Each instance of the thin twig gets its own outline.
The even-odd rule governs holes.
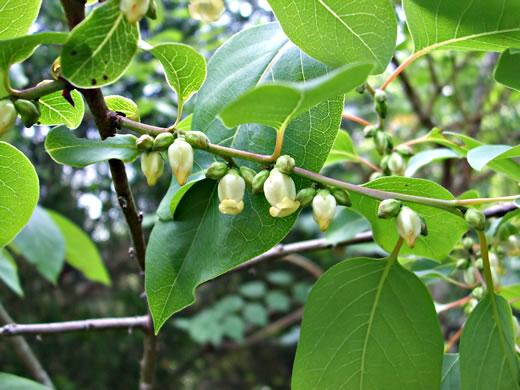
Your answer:
[[[349,114],[347,113],[343,113],[342,116],[345,120],[346,119],[356,122],[365,126],[369,126],[369,125],[373,126],[373,124],[365,120],[354,115]]]
[[[318,279],[323,275],[324,271],[323,269],[305,257],[297,254],[293,254],[283,257],[281,260],[291,263],[302,268],[312,275],[317,279]]]

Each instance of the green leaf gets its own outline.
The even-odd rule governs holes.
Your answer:
[[[267,307],[273,310],[284,312],[287,312],[290,308],[290,301],[288,295],[281,291],[276,290],[270,291],[265,295],[265,300]]]
[[[78,138],[64,126],[60,126],[51,130],[47,136],[45,142],[45,148],[53,160],[60,164],[76,167],[84,167],[92,164],[111,159],[119,159],[125,162],[132,162],[138,157],[140,153],[137,149],[136,144],[136,137],[132,135],[117,135],[102,141],[97,139],[93,140]]]
[[[111,111],[123,113],[127,118],[137,122],[141,121],[140,120],[139,110],[137,104],[130,99],[120,96],[115,95],[111,96],[106,96],[105,99],[107,106]]]
[[[351,138],[349,134],[345,131],[340,130],[324,165],[327,166],[338,162],[349,161],[359,161],[359,157],[355,151],[353,143]]]
[[[335,244],[349,239],[355,237],[358,233],[366,231],[370,228],[369,222],[361,215],[350,208],[341,208],[332,221],[325,234],[326,239],[328,243]]]
[[[0,8],[1,12],[0,23],[0,39],[7,39],[19,37],[27,34],[31,26],[37,17],[41,6],[42,0],[0,0]]]
[[[415,52],[424,53],[435,49],[456,50],[502,51],[511,47],[520,47],[520,4],[516,1],[503,1],[499,3],[485,0],[464,0],[448,2],[441,0],[403,0],[403,5],[409,30],[414,42]]]
[[[451,251],[455,244],[468,229],[463,217],[435,207],[406,202],[402,202],[414,210],[425,219],[428,229],[428,236],[418,236],[415,247],[411,249],[404,245],[399,254],[403,255],[412,254],[441,262]],[[398,238],[398,234],[395,227],[395,219],[381,219],[376,217],[380,201],[355,193],[351,193],[353,209],[367,218],[371,225],[375,241],[388,252],[392,250]],[[450,193],[441,186],[428,180],[397,177],[384,177],[368,183],[364,187],[397,193],[449,200],[455,199]]]
[[[436,161],[441,161],[446,159],[459,158],[461,157],[455,152],[449,149],[439,148],[420,152],[411,157],[408,163],[405,173],[405,177],[410,177],[414,176],[417,171],[423,167],[428,165]]]
[[[379,73],[383,72],[394,54],[397,34],[397,25],[394,10],[391,2],[386,0],[379,0],[346,2],[342,0],[312,0],[304,1],[278,0],[268,0],[275,14],[285,32],[293,42],[309,55],[333,67],[356,62],[371,62],[377,64],[374,72]]]
[[[8,82],[9,84],[8,71],[10,65],[23,61],[30,56],[37,47],[42,44],[63,44],[67,38],[68,34],[62,33],[47,32],[6,40],[0,40],[0,98],[9,95]]]
[[[38,121],[38,124],[43,125],[64,125],[71,129],[76,129],[82,122],[84,114],[84,103],[81,95],[78,91],[74,90],[70,92],[75,104],[74,107],[63,97],[60,91],[43,96],[39,99],[41,111],[41,115]]]
[[[42,207],[37,206],[29,222],[13,241],[14,246],[30,263],[34,264],[39,272],[54,285],[62,269],[65,257],[65,241],[63,235],[58,227]]]
[[[441,386],[441,390],[460,390],[460,363],[459,354],[445,354],[443,360],[442,375]]]
[[[109,286],[111,284],[110,277],[95,245],[88,235],[74,223],[62,215],[50,210],[46,210],[48,214],[55,223],[60,229],[64,239],[66,248],[65,253],[67,263],[84,274],[87,279],[101,283]]]
[[[147,249],[146,289],[156,332],[172,314],[194,302],[194,290],[200,283],[213,278],[273,247],[289,232],[296,219],[296,214],[283,218],[272,218],[269,213],[269,205],[263,196],[253,196],[248,189],[244,197],[245,209],[237,216],[222,215],[218,210],[217,182],[208,180],[195,182],[186,192],[173,183],[161,204],[159,211],[160,221],[154,226]],[[213,143],[256,153],[269,154],[273,153],[277,131],[262,125],[242,125],[232,130],[226,129],[216,117],[228,102],[232,101],[250,88],[267,81],[301,81],[321,76],[329,70],[326,66],[310,58],[289,42],[277,24],[266,24],[241,31],[227,41],[208,62],[208,75],[198,94],[191,128],[205,132]],[[293,155],[298,165],[317,172],[321,169],[337,134],[343,108],[343,96],[319,104],[293,121],[286,129],[282,153]],[[198,150],[195,154],[196,172],[189,180],[201,180],[204,171],[216,159],[211,155]],[[237,163],[259,171],[257,164],[236,159]],[[311,184],[295,177],[296,186],[300,188]],[[165,212],[164,204],[170,204],[175,217]],[[171,239],[172,234],[180,239],[174,243]],[[211,260],[206,253],[212,253]]]
[[[73,29],[62,50],[61,56],[62,64],[61,72],[62,76],[75,86],[83,88],[96,88],[113,83],[122,75],[129,65],[138,48],[139,32],[137,24],[131,24],[120,11],[120,0],[109,0],[100,5],[82,22]]]
[[[18,295],[23,297],[24,293],[18,276],[17,268],[16,264],[12,258],[9,254],[6,249],[0,249],[0,279],[14,292]]]
[[[293,281],[293,276],[291,273],[284,271],[272,271],[272,272],[267,273],[266,278],[270,283],[281,286],[285,286],[290,285]]]
[[[503,52],[500,57],[498,64],[495,70],[494,77],[496,81],[510,88],[520,91],[520,78],[518,74],[518,64],[520,60],[520,53],[516,51],[516,53],[511,50]]]
[[[243,298],[237,295],[230,295],[223,298],[216,303],[214,307],[214,311],[219,312],[226,314],[238,311],[244,306],[244,302]]]
[[[227,316],[224,320],[222,324],[223,334],[227,336],[231,339],[237,342],[242,342],[244,338],[245,329],[245,325],[243,320],[239,317],[235,315],[230,315],[232,316]]]
[[[7,373],[0,372],[0,387],[4,389],[15,390],[49,390],[49,388],[43,385],[28,379]]]
[[[182,112],[182,106],[194,93],[200,89],[206,77],[206,63],[204,57],[191,47],[186,45],[174,43],[167,43],[156,46],[149,52],[160,61],[165,73],[167,82],[176,92],[178,96],[178,102],[179,112]]]
[[[239,289],[240,293],[246,297],[253,299],[258,298],[260,298],[264,296],[266,292],[266,285],[261,281],[252,281],[241,285]]]
[[[467,155],[467,159],[472,168],[478,171],[482,170],[485,166],[489,164],[490,162],[507,158],[511,158],[520,157],[520,145],[513,147],[506,145],[484,145],[475,148],[469,151]]]
[[[261,304],[257,303],[249,303],[243,307],[243,315],[246,321],[254,325],[261,327],[265,326],[268,322],[268,315],[266,310]]]
[[[231,128],[245,123],[258,123],[272,127],[278,130],[283,128],[295,118],[323,101],[344,94],[365,82],[372,68],[372,64],[354,64],[345,66],[318,78],[308,79],[304,82],[279,82],[275,84],[263,84],[245,93],[226,107],[219,115],[226,126]]]
[[[501,290],[500,289],[501,296],[502,296],[507,300],[516,300],[519,296],[520,298],[520,284],[512,284],[514,285],[509,285],[503,286]],[[520,301],[516,301],[511,304],[516,310],[520,310]]]
[[[397,262],[393,264],[386,259],[357,258],[344,261],[329,269],[319,280],[312,289],[305,308],[299,341],[293,371],[292,390],[325,389],[384,389],[393,388],[401,390],[433,389],[438,390],[441,377],[443,342],[440,326],[430,294],[418,277],[403,268]]]
[[[488,294],[479,303],[469,316],[462,333],[460,345],[460,370],[461,390],[487,390],[491,389],[502,390],[519,389],[519,363],[515,348],[514,334],[511,309],[507,301],[501,296],[492,297]]]
[[[13,240],[30,219],[39,197],[39,181],[35,169],[25,155],[9,144],[0,141],[0,222],[0,247],[5,246]]]

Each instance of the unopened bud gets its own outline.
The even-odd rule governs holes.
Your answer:
[[[465,215],[465,219],[469,226],[470,226],[476,230],[481,231],[485,230],[485,225],[486,219],[483,213],[480,211],[476,209],[471,208],[466,211]]]
[[[473,267],[470,267],[465,270],[464,271],[463,279],[465,284],[470,285],[470,286],[475,285],[477,281],[475,271]]]
[[[297,193],[296,200],[300,201],[300,205],[302,208],[308,206],[312,203],[313,199],[317,193],[315,189],[311,187],[306,188],[302,189]]]
[[[363,94],[366,90],[366,83],[363,83],[363,84],[355,89],[355,91],[359,93],[359,94]]]
[[[177,138],[173,144],[168,148],[168,157],[171,168],[173,173],[176,177],[178,183],[181,187],[186,183],[188,178],[191,173],[193,165],[194,153],[191,145],[186,142],[183,138]]]
[[[378,210],[378,215],[377,213],[378,218],[386,219],[390,219],[396,217],[400,211],[402,206],[402,202],[398,200],[394,199],[384,199],[380,204]]]
[[[396,149],[396,152],[400,154],[401,156],[406,157],[410,157],[414,155],[414,151],[413,150],[410,146],[404,144],[400,144]]]
[[[167,149],[174,141],[174,137],[172,133],[168,132],[165,132],[160,134],[154,139],[153,150],[156,151],[162,151]]]
[[[248,167],[244,166],[241,166],[239,170],[240,175],[244,180],[247,186],[251,188],[252,186],[253,180],[256,175],[256,172],[252,169]]]
[[[387,101],[388,97],[385,91],[381,90],[376,90],[375,93],[374,97],[376,102],[380,103],[385,102]]]
[[[223,13],[225,9],[223,0],[190,0],[188,8],[190,16],[196,20],[202,20],[208,22],[213,22],[218,20]]]
[[[470,263],[468,260],[469,259],[459,259],[456,263],[456,268],[459,269],[467,269]]]
[[[330,190],[331,195],[335,198],[337,204],[341,206],[343,206],[350,207],[352,204],[349,192],[340,188],[335,187],[331,187]]]
[[[483,270],[484,268],[484,266],[483,259],[480,257],[475,260],[475,265],[479,270]]]
[[[16,110],[20,116],[25,127],[28,128],[32,126],[39,120],[41,113],[40,106],[37,101],[31,101],[23,99],[17,99],[14,103]]]
[[[374,136],[378,130],[377,127],[370,125],[369,125],[365,127],[363,131],[363,134],[365,138],[369,138],[374,137]]]
[[[384,155],[380,163],[380,166],[383,171],[385,174],[389,174],[391,173],[388,167],[388,163],[390,158],[390,155]]]
[[[428,234],[428,230],[427,225],[425,219],[421,216],[419,216],[419,217],[421,221],[421,235],[423,236],[427,236]]]
[[[320,190],[317,194],[313,199],[312,203],[313,213],[313,218],[318,224],[321,231],[326,231],[330,223],[335,216],[336,208],[336,199],[332,196],[328,190]]]
[[[472,238],[470,237],[465,237],[463,240],[463,247],[468,251],[472,251],[474,243]]]
[[[296,200],[296,194],[295,185],[291,177],[281,172],[275,167],[269,174],[269,176],[264,184],[264,193],[267,200],[271,206],[269,211],[272,217],[285,217],[295,212],[300,207],[300,202]]]
[[[478,304],[478,300],[472,297],[464,307],[464,314],[468,317]]]
[[[295,165],[295,160],[291,157],[287,155],[283,155],[278,158],[276,164],[276,168],[281,172],[285,174],[289,174],[293,173]]]
[[[226,163],[220,162],[214,162],[207,170],[205,174],[206,177],[213,180],[218,180],[222,178],[228,171],[228,167]]]
[[[0,138],[15,124],[17,113],[16,115],[16,110],[13,104],[10,100],[6,99],[0,101]]]
[[[141,157],[141,168],[147,180],[149,186],[154,186],[163,172],[164,166],[164,162],[160,153],[161,152],[152,152],[154,151],[145,153]]]
[[[375,94],[375,109],[378,114],[382,119],[386,118],[388,110],[387,96],[385,92],[380,90],[377,90]]]
[[[245,190],[245,181],[235,170],[231,170],[219,181],[218,188],[218,194],[220,202],[218,210],[224,214],[235,215],[243,211],[244,205],[243,199]]]
[[[142,135],[137,139],[136,143],[138,150],[142,151],[146,151],[151,150],[154,144],[154,140],[150,135],[146,134],[143,135]]]
[[[185,135],[185,140],[192,146],[199,149],[207,150],[209,147],[209,140],[206,134],[202,132],[198,131],[188,131]]]
[[[406,164],[402,156],[398,153],[393,152],[390,156],[389,160],[388,161],[388,168],[393,175],[398,176],[403,176],[405,171]]]
[[[378,172],[374,172],[370,175],[369,180],[369,181],[373,181],[378,179],[384,176],[382,173]]]
[[[376,148],[377,152],[381,155],[385,155],[387,152],[391,151],[393,146],[392,145],[390,141],[391,141],[391,136],[383,131],[378,130],[375,134],[374,137],[374,141]]]
[[[138,22],[143,16],[145,16],[148,11],[149,7],[149,0],[121,0],[120,4],[120,8],[121,12],[125,15],[129,23],[134,24]]]
[[[475,299],[480,300],[484,297],[485,291],[483,287],[482,286],[478,286],[472,290],[472,295]]]
[[[252,186],[252,193],[254,194],[258,194],[264,191],[264,184],[268,178],[270,173],[266,170],[263,170],[258,173],[257,173],[253,179]]]
[[[415,245],[417,237],[421,234],[421,221],[417,213],[408,207],[403,206],[400,211],[396,219],[396,227],[397,231],[401,238],[405,241],[409,248],[413,248]]]

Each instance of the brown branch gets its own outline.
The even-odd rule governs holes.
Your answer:
[[[157,354],[157,338],[154,333],[153,322],[150,312],[146,318],[146,329],[144,333],[144,350],[142,359],[140,363],[140,375],[139,390],[151,390],[153,387],[154,377],[156,368]]]
[[[17,336],[10,339],[12,343],[16,353],[24,363],[31,373],[32,377],[51,389],[55,388],[49,376],[37,358],[24,338],[20,336]],[[14,322],[2,304],[0,304],[0,324],[8,324],[8,326]]]
[[[324,271],[323,269],[305,257],[297,254],[292,254],[284,257],[281,259],[302,268],[312,275],[317,279],[319,279],[323,275]]]

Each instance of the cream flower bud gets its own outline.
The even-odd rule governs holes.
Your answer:
[[[244,205],[243,199],[245,190],[245,181],[236,171],[232,170],[224,176],[220,181],[218,185],[218,194],[220,202],[219,207],[220,212],[224,214],[236,215],[243,211]]]
[[[318,224],[321,231],[326,231],[330,223],[335,216],[336,208],[336,199],[331,195],[329,191],[325,190],[320,190],[314,198],[312,203],[313,213],[313,218]]]
[[[10,100],[0,100],[0,137],[10,129],[15,123],[17,115],[15,108],[13,104]]]
[[[164,162],[160,153],[161,152],[149,152],[142,155],[141,160],[141,168],[147,180],[149,186],[154,186],[161,175],[162,175],[164,167]]]
[[[295,200],[296,198],[296,191],[294,182],[288,175],[281,173],[278,169],[274,168],[267,179],[264,184],[264,191],[267,201],[271,204],[270,213],[272,217],[285,217],[295,212],[299,208],[300,202]]]
[[[149,7],[149,0],[121,0],[120,7],[121,12],[125,15],[128,21],[133,24],[137,23],[143,16],[145,16],[148,11]]]
[[[403,238],[409,248],[414,248],[417,237],[421,234],[421,220],[417,213],[408,207],[403,206],[400,211],[396,219],[396,227],[397,231],[401,238]]]
[[[172,171],[176,178],[179,185],[182,186],[185,184],[192,170],[194,157],[193,147],[182,138],[177,138],[174,143],[169,146],[168,151],[168,157],[169,161]]]
[[[202,20],[208,22],[212,22],[216,21],[220,18],[223,13],[225,9],[223,0],[191,0],[188,7],[190,16],[194,19],[198,20]]]

